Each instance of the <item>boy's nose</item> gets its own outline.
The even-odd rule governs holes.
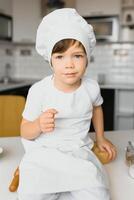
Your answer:
[[[71,58],[69,59],[67,59],[66,62],[66,68],[74,68],[74,64]]]

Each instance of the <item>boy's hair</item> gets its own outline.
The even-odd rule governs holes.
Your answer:
[[[74,39],[64,39],[62,40],[61,40],[54,45],[52,52],[52,54],[55,53],[64,53],[68,48],[72,46],[76,43],[78,43],[78,47],[82,47],[86,55],[86,53],[85,49],[81,42],[78,41]]]

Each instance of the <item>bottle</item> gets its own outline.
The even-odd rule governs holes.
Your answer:
[[[134,177],[134,146],[131,141],[128,141],[128,145],[126,151],[126,162],[129,167],[129,174],[133,179]]]

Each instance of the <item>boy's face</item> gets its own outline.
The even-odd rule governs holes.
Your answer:
[[[56,53],[52,54],[51,62],[53,67],[54,75],[55,80],[59,87],[63,87],[63,89],[69,86],[76,86],[80,84],[81,79],[85,72],[87,64],[87,57],[85,52],[82,46],[77,45],[80,43],[76,42],[74,45],[69,47],[65,52],[61,53]]]

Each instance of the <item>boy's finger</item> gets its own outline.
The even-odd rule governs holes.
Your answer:
[[[56,116],[54,115],[58,113],[56,109],[48,109],[47,111],[47,115],[48,114],[50,118],[54,118]]]
[[[58,111],[57,110],[52,108],[53,109],[49,109],[45,111],[49,113],[56,114]]]
[[[45,129],[45,132],[51,132],[55,129],[53,128],[49,128]]]
[[[109,150],[108,151],[109,155],[109,159],[112,160],[113,158],[113,153],[111,149]]]
[[[51,124],[47,124],[46,129],[50,128],[54,128],[55,126],[55,124],[53,123],[49,123]]]
[[[54,123],[54,118],[47,118],[45,121],[46,124],[53,123]]]
[[[111,160],[112,160],[112,155],[113,157],[112,153],[113,154],[110,148],[106,148],[105,146],[105,151],[108,152],[108,159]]]
[[[116,157],[117,153],[115,149],[111,149],[113,154],[112,160],[113,158],[113,161]]]

